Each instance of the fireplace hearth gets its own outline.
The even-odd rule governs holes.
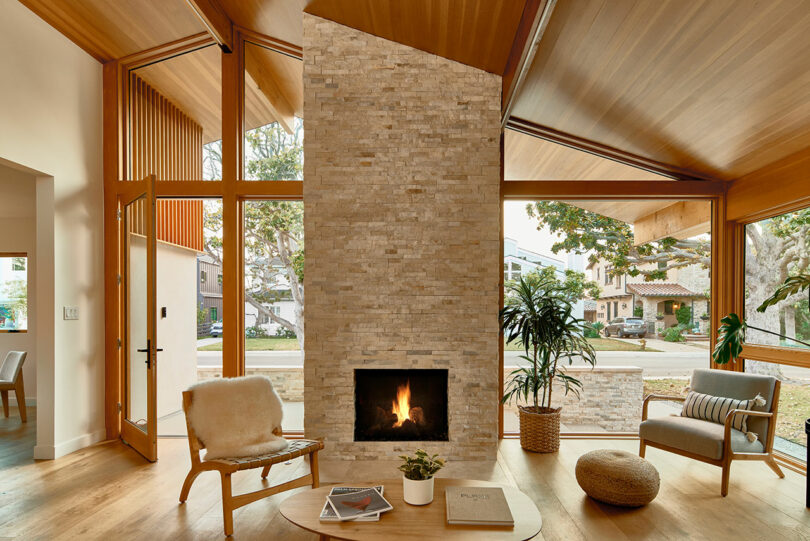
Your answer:
[[[356,369],[355,374],[355,441],[448,441],[448,371],[444,369]]]

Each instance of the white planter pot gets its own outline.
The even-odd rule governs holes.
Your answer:
[[[403,476],[403,496],[406,503],[413,505],[425,505],[433,502],[434,480],[432,477],[426,480],[412,480],[408,479]]]

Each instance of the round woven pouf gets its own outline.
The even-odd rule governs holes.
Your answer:
[[[639,507],[647,504],[655,498],[659,490],[660,478],[654,466],[644,459],[631,453],[619,450],[604,449],[588,452],[578,459],[575,471],[577,481],[586,494],[595,500],[614,505],[628,507]]]

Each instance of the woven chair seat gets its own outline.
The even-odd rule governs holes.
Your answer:
[[[218,459],[205,462],[215,462],[224,463],[232,466],[235,471],[257,468],[280,463],[324,449],[324,444],[320,441],[301,439],[296,440],[290,440],[288,447],[281,451],[265,455],[250,457],[241,457],[222,459]]]

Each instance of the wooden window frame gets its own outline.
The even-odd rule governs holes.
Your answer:
[[[220,316],[223,321],[223,377],[232,377],[245,375],[244,341],[240,338],[245,336],[243,270],[243,223],[242,202],[249,200],[303,200],[303,181],[288,180],[270,181],[245,181],[243,164],[244,120],[244,46],[247,41],[298,59],[303,59],[302,48],[264,35],[234,26],[232,52],[221,51],[222,83],[222,180],[207,180],[157,181],[155,190],[157,198],[218,198],[222,200],[223,224],[223,263],[222,272],[223,304]],[[118,407],[124,392],[122,374],[124,358],[119,343],[124,324],[123,299],[119,278],[122,274],[118,242],[121,224],[117,218],[118,199],[132,190],[129,178],[129,74],[131,70],[217,44],[208,33],[201,33],[105,63],[103,67],[103,132],[105,311],[108,315],[105,331],[105,424],[108,439],[120,437],[121,417]],[[290,432],[295,437],[300,431]]]
[[[705,180],[639,181],[562,180],[544,181],[522,180],[504,180],[503,163],[504,135],[501,139],[501,219],[500,226],[501,248],[501,260],[503,260],[504,218],[504,202],[511,200],[552,201],[639,200],[704,200],[711,203],[711,227],[712,235],[711,258],[712,267],[710,279],[712,295],[716,302],[711,303],[710,318],[710,328],[715,328],[721,317],[721,310],[724,306],[724,293],[722,276],[726,275],[728,266],[732,259],[726,231],[726,203],[727,183]],[[563,438],[638,438],[638,433],[580,433],[562,433]],[[499,401],[499,439],[514,438],[518,433],[504,432],[504,406]],[[499,341],[499,389],[503,389],[504,359],[503,336],[501,331]],[[714,348],[717,338],[715,333],[710,333],[710,349]],[[500,283],[499,308],[503,307],[503,283]],[[714,363],[709,362],[710,367],[719,368]]]

